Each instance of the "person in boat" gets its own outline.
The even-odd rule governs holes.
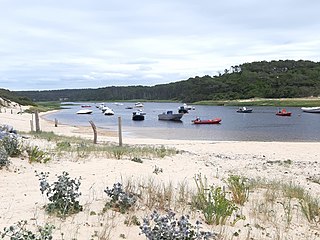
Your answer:
[[[196,117],[195,121],[200,121],[200,117]]]

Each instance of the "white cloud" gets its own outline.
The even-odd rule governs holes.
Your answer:
[[[319,37],[320,20],[318,13],[320,2],[313,0],[298,0],[264,1],[244,0],[234,1],[228,0],[216,2],[209,0],[192,1],[188,0],[171,1],[167,0],[136,1],[120,0],[105,1],[101,0],[38,1],[34,0],[1,0],[0,21],[0,87],[16,90],[78,88],[93,88],[114,85],[153,85],[186,79],[193,76],[214,75],[233,65],[254,61],[287,59],[319,61]]]

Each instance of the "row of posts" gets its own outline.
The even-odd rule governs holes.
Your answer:
[[[33,125],[34,126],[33,122],[35,122],[35,130],[36,132],[40,132],[40,129],[39,114],[37,110],[33,115],[32,113],[32,119],[30,120],[31,130],[33,133],[34,129]],[[118,130],[119,144],[120,148],[123,144],[122,141],[122,121],[120,115],[118,118]],[[93,143],[96,144],[97,142],[97,132],[96,127],[93,121],[91,119],[89,122],[93,130],[94,137],[93,139]],[[56,128],[58,125],[58,121],[59,120],[55,119],[55,123],[54,124]],[[34,120],[33,118],[34,115]]]

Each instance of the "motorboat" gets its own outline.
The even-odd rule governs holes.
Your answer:
[[[286,109],[281,109],[283,110],[279,110],[276,114],[276,115],[281,116],[291,116],[292,113],[291,112],[287,112]]]
[[[114,115],[114,111],[110,108],[108,107],[104,107],[102,111],[103,111],[104,115]]]
[[[144,107],[143,103],[139,102],[137,102],[136,104],[135,102],[135,107],[139,108],[140,107]]]
[[[252,113],[253,109],[251,108],[241,107],[236,111],[239,113]]]
[[[182,105],[184,106],[180,106],[178,109],[178,113],[188,113],[188,107],[187,109],[186,105]]]
[[[134,111],[132,116],[132,120],[137,121],[141,121],[145,119],[145,114],[147,113],[140,111]]]
[[[183,105],[183,107],[189,111],[190,110],[195,110],[195,107],[187,105],[185,102]]]
[[[320,107],[302,107],[301,109],[303,112],[312,113],[320,113]]]
[[[90,109],[82,109],[78,111],[77,110],[76,114],[91,114],[93,111]]]
[[[173,111],[166,111],[168,112],[163,112],[163,113],[158,115],[158,119],[161,120],[177,121],[180,121],[184,114],[182,113],[173,113]]]
[[[221,124],[219,123],[223,120],[221,118],[217,118],[205,120],[201,120],[200,118],[197,118],[191,122],[195,123],[193,124]]]
[[[90,105],[81,105],[82,108],[90,108],[92,106]]]

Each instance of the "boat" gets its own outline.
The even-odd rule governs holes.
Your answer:
[[[302,107],[301,109],[303,112],[312,113],[320,113],[320,107]]]
[[[114,111],[110,108],[108,107],[104,107],[102,110],[105,116],[106,115],[114,115]]]
[[[173,111],[166,111],[168,112],[163,112],[163,113],[158,115],[158,119],[161,120],[179,121],[180,121],[184,114],[182,113],[173,113]]]
[[[145,113],[141,111],[134,111],[132,116],[132,120],[137,121],[141,121],[145,119]]]
[[[251,108],[241,107],[236,111],[239,113],[252,113],[253,109]]]
[[[217,118],[205,120],[201,120],[200,118],[197,118],[191,122],[195,123],[193,124],[221,124],[219,123],[223,120],[221,118]]]
[[[195,107],[187,105],[185,102],[183,105],[183,107],[189,111],[190,110],[195,110]]]
[[[82,109],[78,111],[77,110],[76,114],[91,114],[93,111],[90,109]]]
[[[82,108],[90,108],[92,106],[90,105],[81,105]]]
[[[135,107],[139,108],[140,107],[144,107],[143,103],[139,102],[137,102],[136,104],[135,102]]]
[[[291,112],[287,112],[286,109],[281,109],[283,110],[279,110],[276,114],[276,115],[281,116],[291,116]]]
[[[133,107],[132,106],[129,106],[125,107],[125,109],[133,109]]]
[[[182,107],[181,105],[178,109],[178,113],[188,113],[188,109],[184,104]]]

